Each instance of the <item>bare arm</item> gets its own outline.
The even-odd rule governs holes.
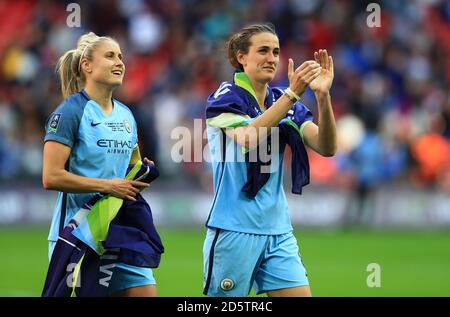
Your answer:
[[[138,187],[148,187],[148,183],[117,178],[115,179],[108,179],[92,178],[76,175],[65,170],[65,165],[70,155],[70,147],[54,141],[47,141],[44,145],[42,181],[45,189],[56,190],[66,192],[78,193],[101,192],[106,193],[119,198],[134,200],[136,195],[139,191]]]
[[[314,54],[316,61],[321,64],[322,68],[321,74],[316,79],[311,82],[310,87],[314,92],[317,101],[319,114],[318,122],[318,126],[313,123],[308,123],[303,130],[303,138],[306,144],[318,153],[324,156],[332,156],[336,153],[337,147],[337,141],[336,126],[331,101],[331,97],[329,91],[331,87],[334,74],[334,70],[332,57],[328,55],[326,50],[320,50]]]
[[[226,129],[225,132],[228,136],[236,141],[240,145],[246,148],[255,148],[261,140],[258,138],[261,136],[266,136],[270,134],[270,129],[266,131],[268,132],[267,135],[259,134],[260,128],[269,128],[277,126],[280,121],[292,107],[293,103],[290,98],[284,94],[267,110],[261,115],[249,124],[249,125],[232,129]],[[289,59],[288,70],[288,76],[290,83],[290,89],[300,96],[306,89],[311,81],[315,79],[320,73],[321,69],[319,63],[312,61],[306,61],[294,71],[292,59]]]
[[[319,106],[319,126],[311,122],[306,125],[303,130],[303,138],[306,144],[315,151],[323,156],[329,157],[334,155],[337,147],[336,140],[336,129],[334,117],[331,105],[331,98],[329,94],[325,95],[315,95]]]

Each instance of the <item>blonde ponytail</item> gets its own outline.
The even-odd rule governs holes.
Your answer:
[[[71,95],[79,91],[80,87],[78,79],[74,70],[72,66],[74,65],[74,55],[76,54],[76,50],[68,50],[64,55],[60,57],[56,69],[59,75],[61,84],[61,89],[63,97],[66,98]]]
[[[63,97],[66,98],[75,93],[79,92],[82,88],[85,80],[83,72],[81,70],[81,64],[84,57],[90,61],[92,61],[92,53],[101,41],[110,40],[116,42],[115,40],[110,37],[100,37],[93,33],[92,31],[81,36],[78,41],[76,49],[69,50],[60,57],[56,67],[56,71],[59,75],[61,85],[61,89]]]

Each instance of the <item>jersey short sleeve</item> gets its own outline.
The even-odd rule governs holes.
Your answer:
[[[56,141],[72,148],[77,138],[80,121],[83,113],[83,109],[79,104],[70,102],[70,98],[58,106],[55,111],[51,114],[47,120],[45,128],[46,132],[44,142],[49,141]]]

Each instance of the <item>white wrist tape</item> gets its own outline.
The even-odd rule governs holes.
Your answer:
[[[298,101],[300,100],[300,97],[288,87],[289,88],[286,88],[284,92],[292,99],[296,99],[294,100]]]

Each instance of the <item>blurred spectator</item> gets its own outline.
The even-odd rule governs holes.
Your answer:
[[[436,184],[439,186],[444,186],[443,190],[447,190],[446,186],[447,186],[446,182],[439,182],[442,177],[449,177],[446,175],[450,169],[450,145],[447,139],[442,134],[444,121],[441,115],[436,115],[430,118],[430,131],[419,137],[411,143],[411,149],[413,157],[417,163],[417,165],[412,171],[412,178],[416,185],[420,187],[429,186]]]

